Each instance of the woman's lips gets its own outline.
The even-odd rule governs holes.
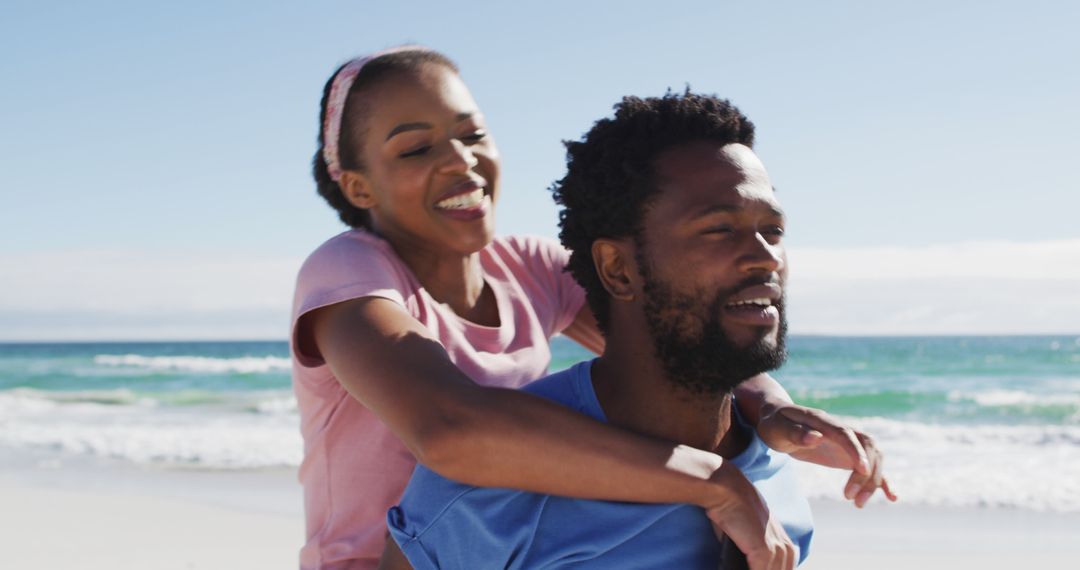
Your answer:
[[[492,205],[491,198],[487,191],[486,182],[481,178],[470,177],[457,183],[441,196],[434,205],[434,209],[440,214],[456,220],[471,221],[485,217],[490,212]]]
[[[491,209],[491,198],[484,193],[482,188],[466,195],[459,195],[442,201],[436,204],[436,211],[443,215],[457,220],[470,221],[485,217]]]
[[[438,201],[435,206],[437,209],[446,210],[457,210],[475,208],[479,206],[482,202],[484,197],[484,188],[477,187],[473,190],[455,194]]]

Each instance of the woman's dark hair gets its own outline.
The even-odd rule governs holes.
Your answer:
[[[338,146],[340,167],[344,170],[361,170],[365,167],[360,161],[362,135],[365,129],[364,124],[371,111],[364,103],[362,93],[390,75],[405,73],[414,73],[423,66],[429,64],[441,65],[457,73],[459,69],[450,59],[438,52],[421,48],[383,54],[373,59],[364,65],[352,84],[345,103]],[[325,134],[324,130],[328,99],[334,79],[347,63],[337,68],[325,85],[320,105],[318,145],[313,160],[313,174],[318,192],[337,212],[343,222],[353,228],[370,228],[370,216],[367,210],[354,206],[346,200],[338,183],[330,177],[323,151]]]
[[[597,121],[579,142],[565,141],[568,163],[566,176],[551,186],[555,202],[563,207],[560,213],[560,239],[572,253],[566,268],[585,290],[588,303],[602,331],[607,331],[609,320],[609,297],[595,270],[591,251],[593,242],[600,238],[632,238],[643,244],[642,221],[645,212],[659,191],[655,171],[655,161],[661,153],[676,147],[699,141],[753,145],[754,125],[728,101],[714,96],[695,94],[688,89],[680,94],[668,92],[664,97],[654,98],[625,97],[616,105],[614,117]]]

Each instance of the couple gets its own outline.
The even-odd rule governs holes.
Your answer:
[[[753,126],[726,101],[690,94],[621,102],[614,120],[599,121],[582,142],[570,144],[569,174],[555,188],[562,210],[562,239],[572,254],[545,239],[493,237],[493,209],[498,197],[498,154],[474,101],[449,59],[428,49],[408,47],[349,62],[326,85],[315,173],[320,192],[353,230],[331,239],[310,255],[299,275],[293,317],[294,378],[305,440],[303,481],[309,538],[300,556],[304,568],[375,568],[385,540],[387,508],[393,536],[416,567],[541,567],[556,563],[614,567],[715,567],[721,552],[712,531],[729,537],[746,554],[751,568],[791,568],[804,553],[810,534],[809,512],[791,480],[791,465],[767,446],[815,462],[853,470],[845,495],[861,506],[879,486],[889,495],[878,452],[868,438],[820,412],[791,404],[785,392],[764,373],[783,361],[783,219],[765,171],[752,152]],[[551,356],[546,340],[559,331],[602,356],[519,390],[512,390],[543,376]],[[416,461],[433,470],[420,469],[401,497]]]

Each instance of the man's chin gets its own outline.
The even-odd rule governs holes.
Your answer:
[[[725,327],[725,334],[734,347],[741,350],[774,350],[780,345],[779,338],[780,331],[778,325],[770,326],[747,326]]]

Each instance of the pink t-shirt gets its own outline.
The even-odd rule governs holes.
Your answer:
[[[465,320],[430,296],[387,242],[363,230],[350,230],[327,241],[308,257],[299,273],[292,314],[293,385],[298,401],[306,453],[299,472],[304,489],[307,541],[301,552],[301,568],[376,568],[386,537],[385,512],[398,502],[416,463],[412,455],[387,427],[345,391],[322,360],[298,352],[295,337],[297,319],[310,311],[347,300],[371,296],[385,298],[401,305],[440,340],[455,365],[481,385],[517,388],[546,374],[551,356],[548,339],[569,326],[584,303],[584,292],[563,269],[569,254],[555,241],[533,237],[497,238],[479,253],[485,280],[495,295],[501,323],[498,327],[481,326]]]

